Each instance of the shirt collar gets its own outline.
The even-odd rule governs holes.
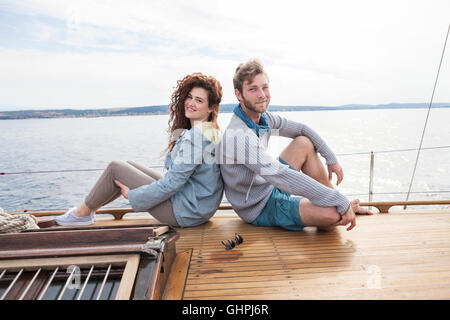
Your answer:
[[[243,120],[246,125],[250,128],[254,130],[257,136],[260,137],[260,134],[264,134],[266,132],[270,130],[267,119],[267,117],[263,112],[260,116],[260,119],[259,124],[257,124],[249,118],[245,112],[243,110],[240,104],[238,104],[234,109],[233,111],[239,118]]]

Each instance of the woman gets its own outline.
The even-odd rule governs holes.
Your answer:
[[[207,221],[212,217],[220,203],[223,195],[223,185],[219,167],[215,160],[215,147],[219,142],[219,127],[217,121],[219,106],[222,96],[222,88],[219,82],[212,77],[197,72],[179,81],[169,106],[170,113],[169,124],[170,141],[167,149],[168,153],[165,162],[165,166],[168,170],[164,176],[150,169],[133,162],[124,162],[114,161],[109,164],[81,206],[73,208],[64,214],[55,218],[58,225],[88,225],[94,222],[95,210],[114,200],[121,195],[130,201],[133,210],[137,212],[148,211],[160,222],[176,227],[186,227],[199,225]]]

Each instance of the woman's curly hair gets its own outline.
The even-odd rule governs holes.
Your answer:
[[[177,81],[177,86],[171,98],[171,102],[169,105],[169,111],[170,115],[169,120],[169,127],[168,131],[170,136],[168,151],[171,151],[182,130],[178,129],[191,129],[191,124],[189,119],[185,115],[185,110],[184,103],[188,95],[193,88],[202,88],[208,91],[208,105],[210,110],[212,110],[208,118],[208,121],[212,122],[215,128],[219,129],[217,121],[222,95],[222,87],[219,81],[214,78],[215,77],[205,75],[201,73],[194,73]]]

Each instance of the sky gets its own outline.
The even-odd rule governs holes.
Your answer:
[[[335,106],[353,104],[416,103],[429,102],[450,21],[450,0],[356,0],[272,1],[258,0],[192,0],[188,1],[176,0],[85,1],[49,0],[18,1],[0,0],[0,110],[118,108],[168,104],[176,82],[192,72],[201,72],[216,77],[223,86],[223,103],[237,103],[231,79],[238,64],[257,57],[263,64],[270,80],[271,105]],[[434,98],[434,102],[450,102],[450,44],[448,44]]]

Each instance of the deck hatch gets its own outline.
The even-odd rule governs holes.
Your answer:
[[[77,258],[66,257],[61,262],[61,258],[47,259],[44,265],[42,259],[24,259],[8,261],[8,269],[0,269],[0,300],[97,300],[130,299],[132,286],[129,280],[134,280],[139,264],[140,255],[120,255],[116,256],[97,256],[93,264],[89,264],[90,257],[84,257],[85,261],[78,265],[81,261]]]
[[[0,234],[0,300],[121,300],[136,299],[136,292],[145,292],[144,299],[161,299],[168,275],[165,271],[170,269],[176,253],[175,242],[179,237],[178,233],[167,226],[151,224],[140,224],[142,225],[100,226],[77,228],[56,228],[11,234]],[[150,264],[155,265],[150,274],[144,272],[144,266]],[[146,248],[157,240],[159,244],[150,251]],[[145,273],[148,278],[141,277]],[[136,279],[141,279],[138,284]]]

